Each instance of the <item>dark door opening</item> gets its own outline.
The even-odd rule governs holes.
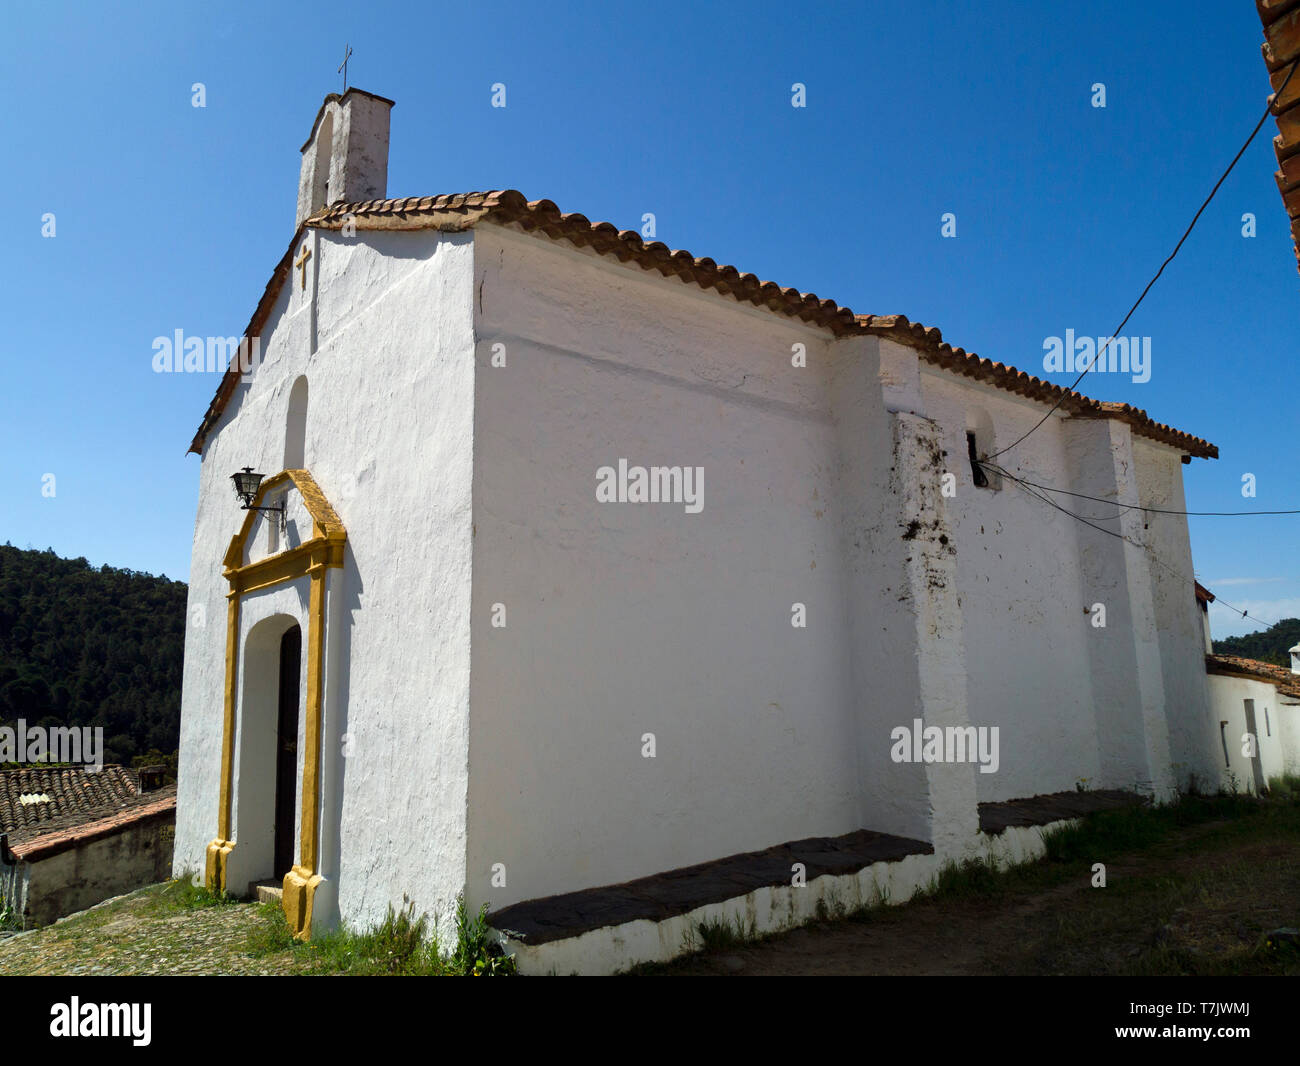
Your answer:
[[[294,834],[297,773],[297,746],[299,715],[299,684],[301,649],[301,629],[295,624],[282,636],[280,648],[275,797],[274,843],[274,877],[281,881],[294,864],[295,846]]]

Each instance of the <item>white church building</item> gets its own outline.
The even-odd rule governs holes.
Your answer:
[[[760,930],[797,920],[828,900],[904,899],[945,863],[973,855],[1025,858],[1054,820],[1221,777],[1220,727],[1211,709],[1186,519],[1183,496],[1182,464],[1217,457],[1216,447],[1127,405],[1099,402],[944,343],[939,332],[895,315],[869,315],[507,191],[386,199],[390,101],[356,89],[326,98],[303,148],[296,226],[244,333],[255,356],[227,371],[191,445],[201,460],[186,645],[174,869],[237,895],[274,881],[294,932],[373,924],[405,899],[447,924],[457,894],[489,916],[525,971],[600,972],[679,953],[700,916],[738,914]],[[262,478],[243,510],[231,476],[246,470]],[[1094,504],[1029,486],[1065,490],[1121,505]]]

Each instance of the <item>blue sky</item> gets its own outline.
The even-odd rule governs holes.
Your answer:
[[[865,3],[852,5],[567,3],[549,15],[543,5],[502,3],[450,14],[439,4],[312,5],[255,4],[26,5],[8,9],[0,42],[7,253],[0,261],[5,320],[0,425],[0,540],[184,579],[188,576],[199,459],[184,453],[217,383],[213,376],[154,374],[152,339],[163,334],[228,335],[241,330],[292,233],[300,146],[350,42],[350,83],[393,98],[390,196],[511,187],[633,230],[653,211],[662,241],[870,313],[899,313],[940,328],[952,344],[1041,375],[1045,336],[1110,334],[1261,114],[1269,87],[1260,55],[1261,29],[1251,3],[1091,3],[1086,5]],[[1190,509],[1296,508],[1294,358],[1300,327],[1299,280],[1274,174],[1270,119],[1127,329],[1153,339],[1151,380],[1088,375],[1083,392],[1144,407],[1156,418],[1218,443],[1222,458],[1184,468]],[[1226,599],[1269,621],[1300,614],[1293,518],[1190,519],[1197,576]],[[1213,619],[1217,636],[1258,628],[1219,611]],[[492,83],[507,84],[507,108],[489,107]],[[807,108],[790,107],[792,83],[807,85]],[[957,215],[957,238],[940,237],[943,213]],[[1256,475],[1257,498],[1241,498],[1242,474]],[[1257,237],[1241,236],[1245,212],[1257,216]],[[56,237],[41,237],[44,213],[55,213]],[[206,86],[206,107],[191,106],[193,83]],[[1096,82],[1106,85],[1106,108],[1090,104]]]

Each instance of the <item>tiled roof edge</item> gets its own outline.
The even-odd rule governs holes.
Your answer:
[[[992,361],[943,342],[940,330],[910,321],[904,316],[868,316],[859,316],[858,321],[866,332],[886,337],[913,347],[929,363],[1036,401],[1051,404],[1059,402],[1059,409],[1077,417],[1114,418],[1126,423],[1138,434],[1200,458],[1218,458],[1218,447],[1203,439],[1152,419],[1145,410],[1123,403],[1096,400],[1076,391],[1043,380],[1008,365]]]
[[[1139,434],[1201,458],[1218,458],[1218,448],[1204,440],[1153,420],[1142,410],[1127,404],[1104,403],[944,343],[938,329],[912,322],[902,315],[859,315],[834,301],[771,282],[656,241],[646,243],[637,231],[619,230],[609,222],[593,223],[579,213],[564,213],[550,200],[529,201],[514,189],[336,204],[307,219],[298,229],[269,280],[244,336],[257,337],[291,268],[294,249],[306,228],[337,230],[350,223],[359,229],[463,231],[484,220],[560,239],[653,270],[829,330],[837,337],[858,334],[887,336],[917,349],[928,362],[1040,402],[1052,403],[1063,396],[1060,409],[1081,417],[1112,417],[1126,422]],[[188,450],[199,453],[233,393],[239,375],[231,368],[224,376]]]
[[[1216,654],[1206,654],[1205,659],[1207,673],[1229,676],[1244,677],[1273,684],[1283,694],[1300,700],[1300,675],[1293,675],[1286,668],[1256,660],[1235,656],[1227,656]]]
[[[78,846],[115,834],[121,830],[158,816],[174,812],[176,805],[175,793],[156,801],[127,808],[120,812],[64,830],[43,834],[11,845],[10,850],[19,861],[32,862],[43,860]]]
[[[1270,110],[1274,116],[1278,132],[1273,142],[1279,168],[1275,176],[1289,220],[1298,266],[1300,270],[1300,72],[1290,77],[1300,58],[1300,0],[1256,0],[1256,7],[1264,30],[1265,42],[1261,47],[1273,94]],[[1289,77],[1285,92],[1278,92]]]

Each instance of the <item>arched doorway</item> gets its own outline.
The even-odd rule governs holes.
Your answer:
[[[284,612],[260,620],[249,629],[242,652],[242,680],[238,711],[238,778],[236,788],[234,838],[239,845],[228,890],[238,895],[250,894],[258,884],[280,883],[298,861],[303,685],[304,663],[302,629],[297,618]]]

